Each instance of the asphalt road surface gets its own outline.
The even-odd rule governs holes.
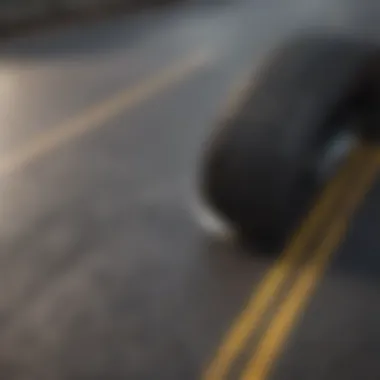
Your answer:
[[[341,183],[339,210],[326,218],[323,230],[303,254],[314,261],[295,267],[263,253],[248,251],[225,239],[214,240],[201,228],[194,209],[196,167],[205,137],[211,132],[233,90],[279,41],[307,27],[333,28],[376,36],[380,6],[375,1],[275,0],[203,1],[199,0],[149,13],[126,15],[86,25],[71,25],[1,42],[0,55],[0,378],[6,380],[144,380],[241,379],[310,380],[380,379],[380,255],[380,183],[375,183],[378,170],[378,153],[368,149],[357,158],[361,170],[352,171],[355,181]],[[291,243],[287,250],[293,256],[298,249]]]

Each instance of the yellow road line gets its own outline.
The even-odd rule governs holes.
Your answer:
[[[326,267],[329,262],[332,255],[339,245],[346,231],[349,221],[368,190],[371,186],[378,172],[379,167],[377,158],[373,152],[369,152],[368,164],[364,169],[357,179],[356,183],[351,186],[349,196],[342,209],[339,214],[335,217],[326,234],[313,253],[313,257],[307,265],[301,272],[285,301],[280,308],[258,346],[256,353],[250,361],[242,377],[242,380],[266,380],[272,366],[291,331],[292,327],[301,313],[306,303],[312,294],[324,272]]]
[[[71,140],[102,126],[109,119],[125,110],[132,108],[168,87],[182,80],[206,64],[211,61],[211,56],[201,52],[185,59],[165,69],[158,74],[133,87],[120,92],[108,99],[90,107],[83,112],[63,122],[49,131],[38,136],[8,155],[0,156],[0,176],[4,176],[13,172]]]
[[[317,232],[327,215],[333,207],[339,194],[343,191],[348,177],[352,168],[363,153],[363,148],[359,148],[350,159],[345,167],[332,183],[328,186],[293,239],[284,251],[279,259],[262,281],[258,290],[253,293],[247,305],[238,318],[233,324],[219,348],[214,359],[206,370],[203,376],[204,380],[221,380],[226,376],[233,362],[257,327],[264,314],[272,304],[281,287],[290,275],[300,259],[310,241]]]

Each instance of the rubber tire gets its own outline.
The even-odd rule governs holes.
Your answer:
[[[312,177],[313,158],[339,128],[345,128],[345,119],[355,116],[361,116],[357,131],[364,139],[374,139],[379,136],[378,123],[380,68],[379,50],[377,46],[344,36],[330,36],[315,34],[292,39],[277,50],[255,75],[245,91],[244,99],[231,115],[216,129],[210,139],[202,165],[201,180],[202,197],[215,212],[240,233],[265,249],[280,247],[294,229],[318,191]]]

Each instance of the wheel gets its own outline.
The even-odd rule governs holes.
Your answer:
[[[267,248],[280,246],[294,229],[316,195],[337,170],[359,139],[376,140],[380,136],[378,115],[380,80],[379,48],[375,45],[343,36],[328,36],[316,34],[293,39],[279,47],[248,84],[243,98],[232,114],[218,126],[211,137],[202,161],[201,178],[201,196],[210,209],[241,235],[255,242],[258,246]]]

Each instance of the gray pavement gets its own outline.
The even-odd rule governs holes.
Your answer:
[[[355,2],[317,0],[240,0],[206,3],[196,1],[162,10],[158,13],[121,16],[95,24],[72,26],[5,41],[0,48],[0,121],[0,162],[7,168],[1,176],[0,241],[0,377],[7,380],[130,379],[196,379],[212,357],[224,333],[274,259],[258,253],[254,255],[230,244],[212,241],[199,226],[192,212],[196,165],[202,143],[212,128],[232,87],[247,69],[255,67],[276,42],[309,25],[373,31],[378,23],[363,23]],[[133,106],[127,97],[136,98],[140,83],[151,83],[166,68],[196,56],[200,52],[208,57],[207,62],[172,83],[164,84]],[[124,93],[125,109],[97,122],[95,117],[104,103],[116,94]],[[68,137],[62,130],[80,122],[99,125]],[[308,372],[300,372],[299,379],[313,379],[309,364]],[[22,162],[21,169],[10,164],[19,158]],[[297,354],[290,354],[289,363],[298,362]],[[377,372],[364,379],[378,379],[380,371],[377,367]],[[379,316],[379,309],[368,310]]]
[[[338,251],[331,267],[328,271],[314,298],[311,302],[296,331],[289,340],[286,353],[276,365],[273,377],[274,380],[329,379],[378,379],[380,372],[379,356],[380,352],[380,338],[379,319],[380,315],[379,298],[379,285],[380,263],[379,257],[380,199],[379,179],[359,211],[342,246]]]

